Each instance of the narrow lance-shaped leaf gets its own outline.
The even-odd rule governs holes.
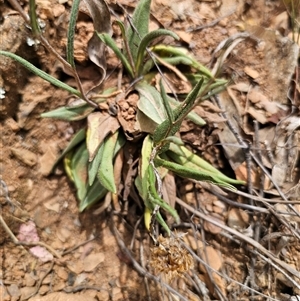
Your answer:
[[[163,104],[165,109],[167,113],[168,118],[171,124],[172,123],[174,122],[174,116],[173,111],[170,104],[169,98],[166,93],[164,86],[162,82],[162,80],[160,80],[160,87],[162,98]]]
[[[140,0],[137,5],[134,11],[132,18],[132,25],[136,28],[132,28],[132,26],[129,26],[127,33],[128,42],[133,60],[135,62],[137,58],[138,46],[140,43],[142,38],[147,34],[149,30],[150,8],[151,0]]]
[[[154,87],[149,84],[145,82],[139,82],[135,87],[136,89],[139,93],[140,98],[138,102],[138,108],[148,117],[156,123],[159,124],[164,120],[165,120],[166,116],[161,95]]]
[[[183,156],[168,150],[167,154],[169,157],[177,163],[183,166],[192,170],[198,171],[212,176],[220,181],[232,184],[243,185],[246,183],[243,181],[233,179],[228,177],[219,171],[210,164],[196,155],[192,155],[188,157]],[[183,147],[180,148],[183,149]],[[198,164],[195,163],[197,162]]]
[[[174,57],[186,57],[187,59],[191,61],[191,66],[200,71],[202,75],[203,75],[209,78],[213,78],[213,76],[210,70],[202,65],[189,54],[187,49],[185,48],[163,45],[156,45],[150,49],[152,51],[156,53],[161,57],[163,58]]]
[[[87,173],[88,153],[85,142],[84,144],[83,142],[82,144],[76,151],[73,157],[72,158],[71,165],[71,169],[74,180],[75,185],[77,189],[77,196],[80,201],[81,201],[85,198],[87,191],[88,184],[87,181],[88,174]]]
[[[49,112],[43,113],[41,115],[42,118],[55,118],[68,121],[76,121],[81,120],[85,118],[96,109],[85,103],[75,106],[66,106],[58,108]]]
[[[180,177],[193,179],[199,181],[204,181],[220,186],[225,187],[231,190],[235,191],[236,189],[235,187],[219,179],[214,175],[209,174],[206,172],[195,170],[184,166],[180,164],[174,163],[163,159],[157,158],[154,161],[154,162],[156,166],[162,166],[172,171]]]
[[[68,29],[67,36],[67,46],[66,48],[67,60],[73,68],[75,68],[74,55],[74,41],[76,22],[79,9],[80,0],[74,0],[72,4]]]
[[[158,205],[169,213],[175,218],[176,222],[179,222],[180,219],[176,210],[168,205],[158,194],[155,186],[156,180],[152,165],[150,165],[150,167],[148,170],[149,191],[149,195],[153,198],[149,199],[156,205]]]
[[[39,69],[24,59],[19,56],[9,52],[4,51],[0,51],[0,55],[3,55],[11,58],[23,65],[26,68],[32,72],[36,75],[42,78],[52,84],[69,92],[72,94],[82,98],[81,93],[77,90],[60,81],[43,71]]]
[[[52,173],[54,171],[57,165],[60,161],[60,160],[64,158],[66,154],[70,152],[73,149],[80,143],[85,139],[86,132],[86,128],[82,128],[74,135],[68,145],[61,154],[58,158],[54,164],[52,168]]]
[[[144,201],[147,197],[148,191],[148,170],[150,163],[150,158],[152,150],[152,140],[150,136],[151,135],[147,135],[143,142],[139,167],[139,175],[141,179],[141,196]]]
[[[97,34],[101,41],[111,48],[119,59],[120,59],[124,67],[131,77],[132,78],[134,78],[133,70],[132,69],[129,62],[126,57],[125,57],[121,51],[117,46],[115,42],[110,36],[110,35],[103,33],[104,34],[97,33]]]
[[[103,151],[104,145],[102,144],[99,149],[97,154],[93,161],[89,164],[89,184],[93,184],[87,188],[87,193],[85,199],[81,202],[80,203],[79,208],[80,212],[94,204],[103,198],[108,191],[99,181],[99,180],[94,178],[99,168],[100,163],[103,157]],[[113,154],[113,157],[115,157],[119,150],[122,148],[126,141],[126,138],[120,132],[119,134],[115,146]]]
[[[204,126],[206,124],[205,120],[202,119],[196,112],[192,111],[188,113],[187,118],[187,119],[191,121],[197,125],[200,126]],[[168,97],[169,103],[170,103],[172,108],[176,108],[179,104],[180,103],[173,98],[172,97]]]
[[[159,29],[151,32],[144,36],[141,41],[138,47],[137,53],[137,57],[135,65],[135,67],[138,73],[137,76],[141,75],[141,74],[143,67],[143,61],[145,54],[146,49],[151,42],[155,39],[161,36],[166,35],[172,36],[174,39],[178,40],[179,38],[176,34],[171,31],[164,29]]]
[[[99,148],[96,155],[95,156],[91,162],[89,162],[88,169],[88,175],[89,183],[90,187],[94,182],[101,162],[103,156],[104,144],[102,143]]]
[[[116,193],[116,188],[114,178],[113,166],[114,150],[117,141],[118,135],[118,131],[116,132],[105,139],[102,158],[99,168],[98,175],[97,175],[100,182],[105,188],[113,193]]]
[[[100,182],[96,180],[94,182],[92,186],[88,187],[88,190],[85,197],[79,204],[79,211],[82,212],[82,211],[96,203],[104,197],[108,191],[103,186]]]
[[[153,140],[155,144],[157,144],[164,140],[167,136],[172,136],[178,131],[181,124],[183,118],[192,108],[200,90],[202,86],[203,80],[202,78],[188,95],[184,102],[180,104],[177,108],[173,110],[174,122],[172,122],[168,119],[164,120],[161,124],[158,125],[153,135]]]
[[[127,59],[131,67],[132,72],[135,76],[136,74],[135,64],[134,64],[130,48],[128,43],[128,39],[126,35],[126,31],[124,23],[118,20],[116,20],[116,22],[118,25],[121,31],[122,38],[123,42],[125,49],[123,49],[123,53],[126,54]]]

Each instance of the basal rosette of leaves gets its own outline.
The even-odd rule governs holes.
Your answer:
[[[195,60],[186,49],[162,44],[150,46],[158,37],[169,36],[178,41],[178,36],[170,30],[160,29],[149,32],[150,6],[152,0],[140,0],[127,27],[120,21],[116,21],[122,34],[123,46],[119,49],[111,35],[109,9],[104,1],[84,0],[94,24],[95,33],[90,42],[89,57],[101,70],[105,79],[106,69],[104,58],[104,45],[111,48],[122,64],[124,71],[123,76],[131,82],[130,88],[123,86],[122,97],[126,99],[130,93],[136,93],[138,97],[135,120],[139,132],[134,160],[138,158],[138,172],[134,176],[133,182],[145,206],[145,225],[149,231],[151,220],[151,214],[157,206],[173,216],[178,223],[179,217],[175,209],[161,198],[160,183],[169,171],[180,177],[209,182],[230,189],[235,189],[234,185],[244,184],[244,182],[229,178],[184,146],[178,134],[183,120],[187,118],[199,126],[206,124],[193,110],[194,106],[225,88],[227,81],[215,78],[210,71]],[[80,0],[75,0],[73,4],[70,17],[65,67],[72,71],[78,85],[78,89],[69,86],[39,69],[17,55],[2,50],[0,54],[14,59],[42,78],[76,96],[79,100],[70,105],[42,114],[43,118],[56,118],[69,121],[86,120],[87,125],[76,133],[57,161],[63,159],[66,172],[76,187],[80,212],[103,199],[108,193],[115,199],[120,192],[120,187],[125,185],[120,176],[119,159],[131,143],[118,113],[118,97],[115,102],[117,110],[100,110],[100,105],[113,97],[116,87],[110,87],[96,94],[92,91],[84,92],[76,70],[73,47],[76,21]],[[191,90],[184,96],[182,102],[165,91],[169,84],[160,70],[161,68],[190,84]],[[36,4],[31,0],[30,19],[35,38],[44,40],[38,26],[34,8]],[[168,233],[170,231],[159,210],[155,217]],[[180,71],[180,66],[188,66],[189,73]],[[155,78],[160,73],[160,79]],[[145,124],[149,125],[146,129]]]

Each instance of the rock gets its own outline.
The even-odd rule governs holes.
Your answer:
[[[78,274],[82,273],[84,269],[84,265],[82,261],[78,261],[74,262],[73,261],[69,261],[67,264],[68,269],[73,272],[73,273]]]
[[[247,228],[249,221],[249,215],[244,211],[237,208],[232,208],[228,213],[227,222],[228,226],[232,228],[240,229],[244,229]]]
[[[96,296],[98,297],[98,300],[107,301],[110,299],[110,296],[108,291],[103,290],[103,291],[98,292]]]
[[[27,300],[32,294],[36,292],[36,287],[22,287],[21,290],[21,300]]]
[[[43,205],[49,210],[54,211],[57,213],[61,212],[60,211],[60,205],[55,199],[44,203]]]
[[[216,250],[211,246],[206,246],[205,249],[201,250],[201,258],[205,261],[206,261],[209,266],[218,271],[220,270],[223,264],[223,262],[222,258]],[[206,271],[205,267],[204,266],[200,264],[200,268],[202,271]]]
[[[68,273],[66,272],[67,271],[61,268],[59,268],[57,272],[57,275],[62,279],[66,281],[67,281],[68,277]]]
[[[9,295],[7,290],[5,286],[4,285],[0,285],[0,300],[3,301],[9,301],[10,299],[10,295]]]
[[[52,293],[45,295],[47,296],[35,296],[35,297],[30,299],[30,301],[72,301],[83,301],[81,300],[88,301],[96,301],[96,299],[87,295],[84,295],[84,297],[81,295],[70,294],[61,292],[54,292],[56,293]]]
[[[11,284],[11,285],[7,287],[8,292],[12,298],[19,298],[21,296],[21,292],[18,286],[19,285],[13,284]]]
[[[49,286],[47,285],[42,285],[39,290],[39,294],[41,295],[45,295],[49,290]]]
[[[32,152],[26,149],[12,148],[11,149],[11,150],[14,156],[22,162],[27,165],[31,167],[35,165],[37,162],[37,156]]]
[[[20,128],[17,122],[12,118],[7,118],[9,119],[6,119],[5,123],[10,127],[13,132],[17,132],[21,129]]]
[[[222,228],[217,226],[217,225],[211,223],[205,220],[203,225],[205,230],[213,234],[217,234],[221,232],[222,230]],[[221,216],[214,214],[209,216],[216,221],[221,225],[224,225],[225,223],[222,218]]]
[[[93,253],[95,254],[91,254],[84,258],[83,263],[84,267],[84,271],[89,272],[93,271],[100,263],[104,261],[105,257],[103,253]]]
[[[47,176],[51,173],[53,166],[56,161],[58,157],[58,152],[57,143],[51,143],[53,144],[49,144],[48,147],[45,152],[40,158],[39,163],[40,161],[40,171],[42,175],[46,177]]]
[[[33,287],[35,285],[36,281],[32,276],[30,272],[30,274],[26,273],[24,279],[24,286],[29,287]]]

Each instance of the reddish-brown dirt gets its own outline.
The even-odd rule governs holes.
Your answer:
[[[51,85],[11,60],[0,56],[0,88],[4,89],[5,95],[0,90],[0,132],[1,216],[11,231],[17,236],[21,224],[32,221],[36,226],[40,241],[49,247],[54,259],[45,263],[33,256],[29,251],[30,246],[16,244],[6,230],[0,224],[0,300],[100,300],[180,300],[165,287],[160,287],[158,281],[145,277],[148,270],[155,274],[149,265],[152,242],[140,221],[144,212],[131,199],[126,206],[119,200],[119,209],[113,201],[104,212],[94,214],[99,204],[79,214],[75,188],[64,172],[61,163],[54,173],[50,173],[53,165],[76,131],[83,126],[83,122],[69,122],[39,117],[44,113],[69,103],[72,98],[69,93]],[[299,110],[298,46],[292,42],[289,19],[281,2],[264,0],[180,1],[153,0],[151,26],[168,28],[178,33],[184,46],[203,64],[212,67],[214,51],[221,42],[242,32],[250,35],[233,48],[222,66],[222,74],[233,81],[227,94],[222,96],[224,110],[208,102],[196,111],[208,122],[204,128],[198,128],[187,122],[181,128],[181,138],[217,168],[245,180],[247,172],[244,162],[244,155],[237,154],[235,148],[228,147],[225,151],[215,143],[233,143],[226,133],[224,122],[227,117],[240,121],[244,140],[256,146],[254,120],[258,121],[264,130],[258,133],[268,136],[267,128],[274,133],[280,120],[287,116],[292,104]],[[183,277],[170,280],[162,278],[189,300],[250,300],[249,286],[254,289],[253,300],[289,300],[293,296],[299,296],[300,250],[298,238],[287,230],[292,224],[298,234],[299,220],[282,214],[284,221],[271,211],[254,217],[254,222],[262,224],[259,242],[279,260],[294,270],[287,272],[291,279],[286,278],[285,272],[267,264],[266,259],[254,255],[248,249],[254,248],[231,234],[221,235],[221,229],[206,221],[192,217],[192,213],[182,207],[181,214],[185,221],[177,231],[186,232],[185,241],[209,266],[220,272],[221,276],[205,268],[204,264],[195,263],[194,271]],[[18,54],[52,75],[72,85],[73,81],[42,45],[28,46],[27,42],[30,32],[23,19],[8,3],[0,0],[0,33],[1,49]],[[208,216],[250,237],[254,237],[251,229],[252,212],[223,202],[201,185],[177,179],[177,196],[188,204],[200,209]],[[56,50],[64,56],[68,18],[72,1],[38,0],[37,4],[39,17],[46,22],[45,36]],[[86,54],[87,44],[93,32],[92,21],[81,15],[76,26],[75,59],[89,85],[90,80],[87,68],[91,63]],[[287,162],[294,180],[281,184],[290,201],[299,201],[298,181],[299,169],[296,151]],[[108,49],[108,67],[111,71],[119,63]],[[130,14],[136,5],[136,1],[120,1]],[[259,181],[260,169],[252,168],[253,185]],[[122,241],[140,266],[139,272],[127,254]],[[262,241],[263,237],[273,232],[278,235],[275,239]],[[295,113],[294,135],[298,135],[298,113]],[[268,197],[279,199],[275,189],[270,189]],[[233,194],[229,198],[244,204],[245,200]],[[120,13],[120,8],[111,0],[110,8]],[[280,239],[281,233],[289,233],[285,244]],[[267,205],[257,201],[258,208],[270,209]],[[107,80],[115,84],[117,73]],[[251,272],[255,273],[255,284],[251,283]],[[130,113],[129,109],[123,112],[125,120]],[[299,203],[293,206],[299,215]],[[22,1],[22,6],[27,10],[27,1]],[[300,145],[297,141],[293,146],[298,150]],[[265,156],[262,161],[270,169]],[[275,207],[282,213],[288,209]],[[127,212],[117,211],[125,206]],[[225,109],[228,115],[220,115]],[[272,101],[278,104],[275,110]],[[284,135],[292,134],[287,130]]]

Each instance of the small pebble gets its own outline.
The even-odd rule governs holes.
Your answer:
[[[24,286],[29,287],[31,287],[35,285],[36,281],[31,275],[32,274],[27,274],[26,272],[24,279]]]
[[[42,295],[47,294],[45,293],[49,292],[49,286],[47,285],[42,285],[39,290],[39,294]]]
[[[22,287],[21,290],[21,296],[22,294],[21,300],[27,300],[27,298],[33,294],[36,290],[36,287]]]
[[[13,284],[11,284],[11,285],[7,287],[7,289],[9,293],[12,298],[16,298],[21,296],[21,292],[18,286],[19,285]]]
[[[62,279],[66,281],[67,281],[68,277],[68,273],[66,272],[67,271],[61,268],[59,268],[57,272],[57,275]]]

